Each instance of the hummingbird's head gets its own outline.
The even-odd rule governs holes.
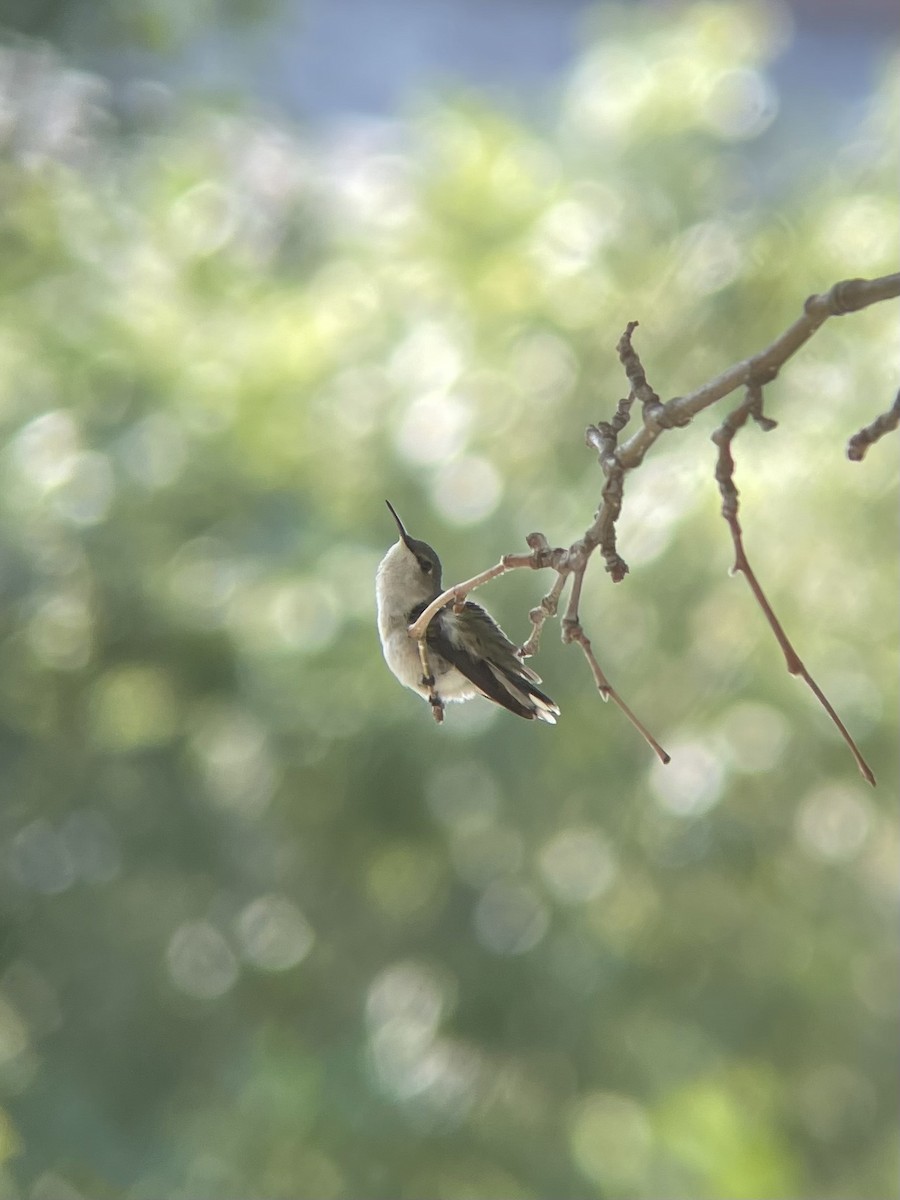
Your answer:
[[[431,546],[410,536],[390,502],[385,501],[398,527],[400,538],[385,556],[379,568],[379,580],[382,585],[411,608],[438,595],[442,589],[442,567],[439,557]]]

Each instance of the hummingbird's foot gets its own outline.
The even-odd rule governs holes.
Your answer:
[[[435,690],[435,680],[434,675],[423,675],[420,680],[421,686],[428,689],[428,700],[431,706],[432,712],[435,722],[439,724],[443,722],[444,709],[444,705],[442,700]]]

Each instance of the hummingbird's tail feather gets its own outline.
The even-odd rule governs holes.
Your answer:
[[[501,704],[527,719],[537,719],[549,724],[555,724],[560,714],[560,710],[553,700],[538,688],[532,680],[538,678],[533,671],[526,668],[521,672],[506,671],[492,662],[490,669],[499,684],[504,688],[515,707],[501,699]]]
[[[537,719],[553,725],[560,712],[555,703],[536,686],[541,680],[517,655],[516,648],[493,620],[480,606],[467,601],[463,609],[464,623],[446,609],[431,622],[426,635],[428,647],[453,666],[485,697],[524,719]]]

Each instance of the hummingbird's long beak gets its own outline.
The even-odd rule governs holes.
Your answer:
[[[386,500],[385,502],[391,513],[398,527],[402,541],[409,547],[409,536],[402,522],[390,501]]]

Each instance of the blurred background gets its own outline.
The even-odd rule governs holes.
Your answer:
[[[825,326],[765,393],[776,432],[747,427],[734,445],[748,552],[797,648],[860,742],[880,781],[868,789],[823,712],[792,678],[732,562],[713,475],[716,410],[664,438],[627,484],[619,547],[632,572],[616,587],[594,562],[581,614],[605,671],[674,756],[662,769],[549,623],[536,666],[564,714],[557,728],[533,727],[479,701],[449,709],[443,728],[385,669],[374,629],[373,571],[395,535],[385,496],[458,581],[522,547],[531,529],[567,544],[589,524],[603,481],[582,429],[611,414],[625,386],[614,345],[629,319],[653,385],[668,398],[767,344],[797,315],[806,296],[842,278],[896,270],[897,15],[889,3],[589,5],[576,0],[132,0],[6,0],[0,6],[0,439],[0,1197],[6,1200],[299,1198],[303,1200],[880,1199],[897,1195],[897,439],[848,464],[845,440],[890,404],[898,383],[897,305],[884,304]],[[550,578],[517,572],[479,594],[517,641]]]

